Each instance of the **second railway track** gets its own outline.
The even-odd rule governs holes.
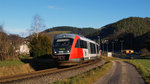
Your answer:
[[[105,63],[103,60],[98,60],[94,61],[78,65],[66,68],[59,69],[55,68],[43,70],[30,73],[17,75],[13,76],[6,77],[0,78],[0,84],[21,84],[19,83],[24,84],[45,84],[53,82],[57,80],[63,79],[65,78],[74,76],[79,74],[90,70],[99,66],[100,66]]]

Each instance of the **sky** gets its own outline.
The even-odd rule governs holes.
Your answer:
[[[43,20],[43,22],[46,26],[46,29],[49,28],[60,26],[70,26],[83,28],[86,27],[100,28],[108,24],[113,23],[120,20],[124,18],[133,17],[150,17],[150,0],[0,0],[0,25],[3,25],[4,30],[8,33],[18,34],[27,33],[28,33],[31,28],[31,24],[33,23],[33,17],[38,14]]]

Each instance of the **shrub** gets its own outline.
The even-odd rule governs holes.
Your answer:
[[[51,54],[51,45],[52,47],[51,41],[47,36],[43,35],[39,35],[38,37],[34,37],[29,41],[30,43],[29,42],[30,52],[30,56],[35,57],[37,57]]]

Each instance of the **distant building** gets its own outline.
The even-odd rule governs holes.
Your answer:
[[[127,50],[123,50],[123,52],[127,54],[131,54],[134,53],[134,50],[129,49]]]
[[[30,50],[27,45],[28,44],[23,44],[19,46],[21,47],[20,48],[19,53],[22,54],[29,54],[29,50]]]
[[[107,52],[107,57],[112,57],[112,52]]]

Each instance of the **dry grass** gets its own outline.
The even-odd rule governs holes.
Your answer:
[[[25,64],[19,61],[3,61],[5,62],[0,62],[0,77],[14,75],[18,74],[27,73],[34,71],[34,69],[30,67],[30,65],[29,64]]]
[[[110,69],[112,65],[112,62],[107,62],[107,63],[100,67],[98,67],[90,71],[84,73],[76,76],[74,77],[69,78],[61,81],[57,81],[51,84],[91,84],[98,80],[98,79],[106,74]]]
[[[0,61],[0,67],[6,66],[10,66],[23,65],[24,63],[22,61],[18,60],[9,60],[7,61]]]

